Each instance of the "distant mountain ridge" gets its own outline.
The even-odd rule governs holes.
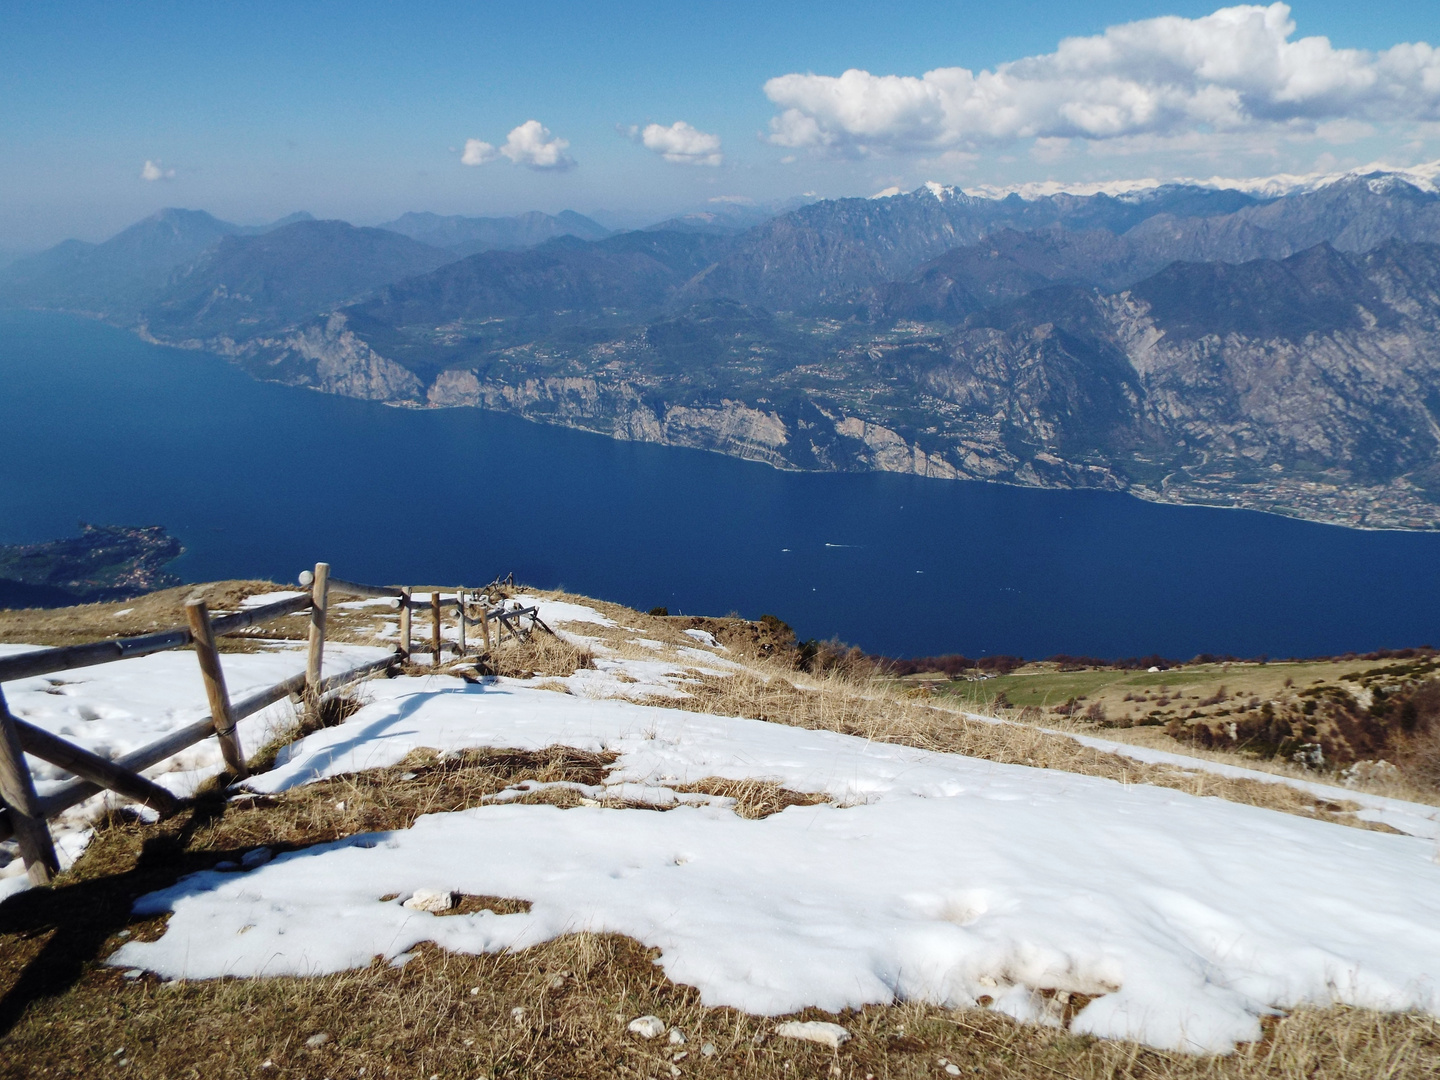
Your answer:
[[[379,228],[357,228],[341,221],[320,221],[301,220],[251,236],[226,235],[174,277],[160,295],[145,307],[142,315],[151,336],[194,338],[250,336],[282,329],[319,312],[359,298],[393,281],[429,271],[453,259],[452,253]]]
[[[299,222],[250,237],[227,232],[193,253],[210,224],[187,218],[184,243],[152,221],[133,228],[159,252],[118,303],[90,308],[163,342],[220,352],[259,378],[400,404],[483,407],[631,439],[700,447],[798,469],[873,469],[1031,485],[1122,489],[1153,500],[1251,507],[1368,528],[1440,528],[1440,201],[1440,191],[1399,174],[1348,175],[1281,194],[1165,184],[1116,193],[980,196],[934,184],[884,198],[820,200],[738,230],[734,216],[701,212],[642,230],[586,239],[567,231],[518,250],[464,248],[579,225],[562,215],[496,220],[408,214],[380,230],[338,222]],[[71,307],[62,274],[47,302],[33,275],[17,291],[36,306]],[[47,257],[96,261],[89,246],[60,246]],[[155,268],[189,250],[159,282]],[[18,295],[12,278],[0,275],[5,296]]]
[[[457,215],[442,216],[426,212],[409,212],[394,220],[377,226],[432,246],[451,249],[459,255],[467,255],[489,250],[522,250],[561,236],[572,236],[582,240],[600,240],[610,235],[610,231],[584,215],[567,210],[555,216],[535,211],[509,217],[468,217]]]
[[[131,314],[163,287],[171,273],[226,236],[259,235],[271,229],[311,218],[307,213],[293,214],[267,226],[249,227],[235,225],[198,210],[162,209],[99,245],[71,239],[43,252],[17,260],[0,271],[0,296],[12,303],[120,316]]]

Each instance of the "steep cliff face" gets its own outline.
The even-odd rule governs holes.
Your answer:
[[[429,404],[443,406],[477,406],[516,414],[526,418],[589,430],[627,441],[641,441],[711,450],[780,467],[795,467],[787,452],[791,434],[784,419],[775,413],[723,399],[712,406],[702,407],[647,401],[631,383],[584,377],[529,379],[513,385],[481,381],[473,371],[453,370],[442,373],[428,391]]]
[[[400,403],[422,402],[425,388],[414,373],[379,354],[350,328],[345,314],[336,313],[280,337],[254,339],[238,344],[225,340],[196,343],[232,358],[255,377],[360,399]]]

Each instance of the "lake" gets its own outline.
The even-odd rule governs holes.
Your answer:
[[[480,411],[402,409],[256,382],[216,357],[152,346],[106,325],[64,316],[0,311],[0,543],[27,543],[73,534],[78,522],[165,525],[188,549],[172,568],[188,581],[261,576],[287,582],[318,560],[330,561],[337,576],[368,582],[483,584],[498,574],[671,613],[778,615],[803,637],[838,638],[887,655],[984,654],[1188,657],[1203,652],[1286,657],[1440,642],[1440,534],[1361,532],[1249,512],[1153,505],[1116,493],[1043,491],[881,474],[797,474],[698,451],[623,442]]]

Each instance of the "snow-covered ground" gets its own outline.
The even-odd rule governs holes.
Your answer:
[[[169,650],[147,656],[4,683],[5,697],[14,715],[103,756],[118,759],[208,715],[209,709],[195,654]],[[221,661],[231,699],[236,701],[305,671],[306,651],[301,643],[277,642],[256,653],[225,654]],[[217,740],[207,739],[147,770],[146,775],[183,797],[224,767]],[[52,823],[64,864],[79,856],[88,838],[87,824],[105,797],[97,796]],[[239,723],[242,747],[251,755],[295,719],[288,702],[280,702]],[[384,655],[387,649],[330,643],[324,654],[324,674],[331,675]],[[74,777],[49,763],[28,757],[38,793],[44,796]],[[0,869],[0,897],[24,885],[23,871],[17,859]],[[37,646],[0,644],[0,656],[30,651]]]
[[[138,901],[140,913],[173,912],[161,939],[126,943],[109,962],[182,978],[330,972],[368,964],[376,954],[400,962],[423,940],[462,952],[517,948],[579,930],[623,933],[658,949],[667,975],[698,988],[705,1002],[766,1014],[914,998],[961,1006],[981,1002],[1032,1022],[1054,1022],[1044,992],[1066,990],[1095,995],[1071,1029],[1168,1047],[1219,1052],[1260,1033],[1260,1017],[1278,1008],[1336,1003],[1440,1014],[1440,860],[1434,809],[1254,772],[1255,777],[1358,802],[1410,836],[1368,832],[1162,788],[998,763],[757,721],[700,714],[625,699],[683,694],[698,671],[727,676],[737,667],[694,634],[680,646],[643,638],[641,659],[569,632],[596,653],[596,666],[563,679],[465,681],[445,674],[367,682],[359,712],[284,749],[274,769],[245,782],[252,791],[277,792],[343,773],[398,764],[414,749],[571,747],[617,755],[603,786],[577,786],[583,805],[569,810],[514,802],[535,784],[518,785],[469,811],[428,815],[407,830],[358,836],[281,856],[243,872],[205,871]],[[5,686],[17,714],[98,751],[120,755],[206,713],[193,655],[166,653]],[[765,780],[829,799],[753,821],[737,816],[731,800],[676,790],[710,778]],[[301,670],[304,651],[287,646],[224,658],[236,698]],[[528,899],[529,913],[440,916],[402,906],[421,889]],[[152,770],[173,789],[185,792],[220,766],[213,740]],[[1079,736],[1096,748],[1180,766],[1249,775],[1250,770]],[[546,622],[616,627],[615,621],[577,604],[541,602]],[[250,750],[291,717],[283,704],[241,726]],[[361,663],[381,650],[331,645],[326,669]],[[41,788],[59,779],[36,766]]]
[[[275,770],[246,782],[253,790],[278,791],[325,776],[398,763],[414,748],[570,746],[620,755],[607,781],[660,805],[677,801],[673,789],[708,777],[764,779],[831,798],[830,805],[791,808],[763,820],[742,820],[721,800],[654,810],[500,804],[422,818],[411,830],[361,836],[280,857],[247,873],[201,872],[141,901],[142,912],[174,911],[163,938],[124,945],[111,961],[176,977],[328,972],[404,955],[425,939],[462,952],[514,948],[580,929],[625,933],[662,951],[660,962],[672,979],[698,987],[705,1001],[773,1015],[812,1005],[833,1009],[902,997],[965,1005],[985,996],[1016,1017],[1044,1020],[1044,988],[1098,994],[1071,1029],[1194,1050],[1221,1050],[1258,1035],[1265,1012],[1309,1002],[1440,1012],[1440,866],[1431,840],[1361,831],[1165,789],[934,753],[830,733],[560,693],[503,680],[476,685],[435,675],[373,683],[371,703],[342,725],[312,734],[286,751]],[[439,916],[403,908],[403,899],[421,888],[518,897],[533,903],[527,914]]]

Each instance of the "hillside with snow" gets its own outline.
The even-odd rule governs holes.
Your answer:
[[[1273,786],[1293,780],[1089,738],[1094,764],[1059,769],[923,748],[877,730],[875,737],[704,710],[701,692],[780,675],[702,630],[659,632],[638,614],[540,598],[541,617],[588,658],[575,670],[483,677],[465,664],[362,684],[354,713],[281,748],[273,766],[230,792],[232,803],[278,798],[339,778],[445,760],[496,748],[525,753],[564,746],[605,764],[593,781],[518,781],[457,810],[424,814],[408,828],[356,832],[333,841],[216,864],[137,898],[134,916],[168,915],[162,934],[121,944],[107,964],[172,980],[320,975],[367,967],[375,956],[403,966],[424,941],[458,954],[521,950],[577,932],[625,935],[654,950],[668,979],[696,988],[704,1005],[768,1016],[914,1000],[957,1009],[984,1007],[1027,1022],[1177,1051],[1221,1053],[1261,1036],[1265,1016],[1310,1005],[1440,1014],[1440,832],[1437,808],[1309,783],[1291,793],[1307,805],[1351,808],[1326,820],[1192,793],[1144,768],[1225,772]],[[120,753],[203,715],[205,698],[191,658],[171,652],[6,686],[15,714],[106,754]],[[281,644],[225,658],[233,689],[263,685],[304,666],[296,646]],[[151,770],[167,787],[188,794],[222,769],[212,742]],[[245,723],[246,746],[257,748],[286,723],[285,704]],[[450,912],[452,897],[511,897],[529,910]],[[750,813],[743,792],[759,788],[783,794],[775,813]],[[333,649],[332,664],[363,662],[377,647],[355,644]],[[64,833],[74,859],[91,834],[78,816]],[[1104,763],[1130,760],[1137,771],[1127,781],[1106,776]],[[1005,723],[955,715],[952,722],[1001,731]],[[796,682],[795,692],[823,696],[825,685]],[[37,768],[41,790],[59,777]]]

